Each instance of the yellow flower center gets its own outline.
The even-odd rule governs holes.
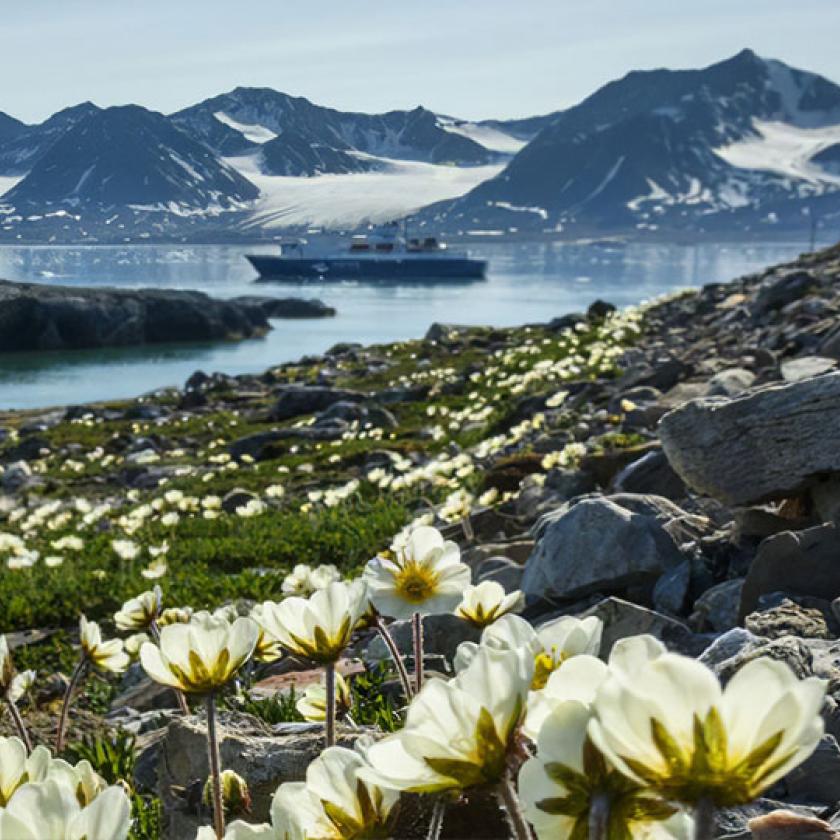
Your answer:
[[[552,647],[550,651],[545,651],[541,652],[535,656],[535,662],[534,675],[532,680],[531,689],[535,691],[545,688],[548,680],[552,673],[559,668],[567,657],[562,652],[558,653],[555,647]]]
[[[398,595],[410,603],[419,604],[425,601],[434,595],[437,589],[438,581],[438,575],[429,567],[413,562],[409,562],[401,568],[395,578],[395,589]]]

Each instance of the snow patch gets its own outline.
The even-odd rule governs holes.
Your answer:
[[[19,176],[0,176],[0,197],[12,189],[26,177],[24,174]]]
[[[263,144],[274,139],[279,135],[269,129],[259,124],[247,124],[238,122],[223,112],[220,111],[213,114],[216,120],[239,132],[245,136],[245,138],[254,143]]]
[[[438,116],[437,120],[439,127],[450,133],[466,137],[491,151],[509,154],[515,154],[525,146],[527,142],[494,128],[473,123],[460,121],[447,117]]]
[[[259,172],[257,156],[249,155],[225,160],[260,189],[261,193],[244,227],[274,229],[290,226],[309,225],[331,228],[348,228],[365,222],[382,223],[409,214],[431,203],[461,196],[482,182],[497,175],[503,169],[502,165],[458,167],[380,158],[382,168],[373,172],[303,176],[271,176]]]
[[[821,188],[835,189],[840,186],[840,176],[832,173],[811,162],[811,158],[825,148],[840,141],[840,125],[833,125],[820,128],[805,128],[784,123],[756,120],[752,122],[757,134],[714,150],[717,155],[732,166],[740,169],[765,171],[788,177]]]
[[[545,209],[537,206],[517,206],[505,201],[493,201],[488,203],[488,205],[514,212],[521,212],[532,213],[537,215],[544,220],[547,220],[548,214]]]

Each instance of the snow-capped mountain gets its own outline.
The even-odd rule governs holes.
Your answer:
[[[3,197],[3,202],[22,212],[83,208],[104,213],[120,208],[157,209],[175,213],[219,209],[240,209],[259,194],[257,188],[231,167],[221,161],[206,147],[175,127],[162,115],[134,105],[96,110],[77,122],[40,155],[29,173]]]
[[[25,175],[32,167],[39,157],[47,151],[54,142],[80,121],[101,110],[91,102],[84,103],[61,110],[40,124],[26,125],[15,120],[18,125],[11,134],[4,136],[0,129],[0,176],[16,176]]]
[[[424,213],[424,221],[431,226],[462,229],[481,227],[553,230],[590,228],[630,230],[668,228],[717,229],[734,224],[753,229],[762,225],[799,225],[812,206],[821,213],[840,211],[840,172],[838,168],[840,133],[840,87],[817,75],[804,72],[745,50],[730,59],[700,70],[634,72],[605,86],[578,105],[555,115],[496,178],[486,181],[466,195]]]
[[[473,124],[439,116],[421,107],[408,111],[393,111],[383,114],[344,112],[316,105],[302,97],[294,97],[266,88],[238,88],[231,92],[212,98],[172,115],[170,119],[180,128],[206,143],[219,154],[228,157],[255,156],[262,173],[291,176],[368,171],[376,166],[371,157],[460,165],[481,165],[497,161],[522,147],[520,141],[500,130],[486,129],[485,140],[492,135],[508,147],[504,149],[485,144],[480,136],[469,136]]]
[[[699,70],[633,72],[599,90],[574,107],[540,117],[472,122],[420,108],[377,114],[343,112],[265,88],[238,88],[166,117],[138,106],[101,109],[89,102],[62,111],[33,127],[0,113],[0,240],[177,238],[264,237],[281,228],[318,226],[343,229],[409,215],[432,232],[534,232],[575,236],[606,232],[755,233],[840,224],[840,87],[825,79],[745,50],[729,59]]]

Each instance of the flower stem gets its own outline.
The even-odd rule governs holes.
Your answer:
[[[590,803],[589,822],[589,840],[608,840],[608,832],[610,812],[610,801],[608,796],[603,793],[598,793],[593,795]]]
[[[388,649],[398,674],[406,699],[410,700],[414,693],[404,660],[392,636],[380,616],[376,616],[375,623],[377,631]]]
[[[31,753],[32,749],[31,739],[15,702],[11,697],[7,695],[6,700],[8,707],[16,729],[20,738],[23,742],[26,748],[27,754]]]
[[[336,741],[336,695],[335,662],[328,662],[325,667],[326,706],[325,723],[326,746],[331,747],[335,745]]]
[[[509,775],[505,775],[498,787],[498,795],[506,815],[514,840],[532,840],[532,834],[530,828],[523,815],[512,780]]]
[[[713,802],[709,797],[704,797],[697,802],[694,809],[694,815],[695,829],[694,836],[695,840],[714,840],[715,834],[715,807]]]
[[[443,825],[446,811],[446,800],[442,797],[437,797],[435,800],[429,825],[428,831],[426,836],[426,840],[439,840]]]
[[[225,829],[223,803],[221,785],[221,767],[218,738],[217,734],[216,715],[215,694],[211,692],[206,697],[207,724],[209,759],[212,787],[214,818],[214,826],[217,840],[223,840]]]
[[[77,664],[73,671],[65,693],[58,725],[55,748],[56,755],[60,755],[64,749],[66,732],[68,720],[70,703],[73,695],[84,674],[87,662],[83,656]]]
[[[412,621],[413,633],[413,645],[415,664],[415,692],[419,692],[422,686],[423,680],[423,666],[424,662],[423,643],[423,630],[422,615],[419,613],[414,613]]]
[[[178,706],[181,713],[186,716],[190,715],[191,712],[188,703],[184,694],[181,690],[173,688]],[[156,620],[152,620],[149,626],[150,632],[156,644],[160,645],[160,630]]]

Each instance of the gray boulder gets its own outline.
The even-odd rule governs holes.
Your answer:
[[[693,627],[703,630],[708,629],[718,632],[724,632],[736,626],[739,618],[741,595],[744,582],[744,578],[738,578],[725,581],[715,585],[704,592],[694,603],[694,611],[691,617],[691,623]]]
[[[521,586],[527,597],[571,600],[595,592],[621,592],[629,587],[652,586],[664,571],[680,565],[685,558],[678,542],[666,527],[686,516],[682,510],[662,497],[623,494],[610,497],[585,497],[563,505],[556,511],[542,517],[536,527],[536,545],[527,562]]]
[[[367,397],[360,392],[323,386],[311,386],[295,384],[282,386],[275,391],[277,399],[270,412],[270,419],[280,421],[291,419],[306,414],[311,414],[322,411],[339,402],[361,402]]]
[[[732,399],[710,398],[694,400],[666,414],[659,423],[659,432],[664,450],[672,466],[689,487],[729,505],[748,505],[795,495],[808,488],[819,476],[840,471],[840,425],[836,421],[840,408],[840,373],[832,373],[800,382],[764,388]]]
[[[762,542],[747,575],[742,593],[740,611],[742,618],[756,609],[761,595],[778,591],[830,599],[840,595],[840,534],[834,525],[823,525],[796,532],[786,531],[769,537]]]
[[[650,634],[662,641],[669,649],[688,655],[696,655],[706,647],[707,641],[704,637],[692,633],[689,628],[680,621],[618,598],[611,597],[601,601],[584,612],[580,617],[598,616],[604,623],[601,648],[601,657],[607,657],[615,643],[621,639],[641,634]]]

